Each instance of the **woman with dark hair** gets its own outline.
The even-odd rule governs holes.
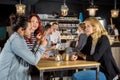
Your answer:
[[[25,39],[29,39],[31,37],[32,29],[31,24],[32,23],[28,22],[28,18],[26,17],[21,16],[19,17],[18,17],[16,21],[13,25],[13,29],[14,33],[11,36],[7,41],[5,44],[4,48],[3,48],[1,53],[0,56],[0,80],[31,80],[31,78],[29,74],[29,65],[36,65],[41,58],[45,58],[46,57],[43,53],[45,52],[45,48],[44,47],[46,46],[47,42],[45,39],[47,39],[43,36],[42,35],[41,40],[40,45],[37,52],[36,53],[35,55],[34,53],[29,50],[27,45]]]
[[[29,17],[30,23],[31,21],[32,31],[33,29],[32,33],[31,38],[27,40],[26,41],[29,48],[31,51],[33,48],[33,46],[38,39],[39,41],[39,36],[42,31],[42,27],[40,19],[38,15],[36,14],[31,14]]]

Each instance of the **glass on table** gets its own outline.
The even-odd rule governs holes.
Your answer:
[[[70,55],[68,53],[64,53],[63,55],[62,53],[62,60],[65,61],[69,61],[69,59]]]
[[[59,62],[62,61],[62,56],[60,54],[56,54],[55,57],[55,61]]]

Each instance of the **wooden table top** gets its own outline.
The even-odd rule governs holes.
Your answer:
[[[48,59],[41,59],[36,66],[39,70],[46,70],[55,69],[68,68],[74,68],[88,66],[90,67],[95,66],[99,66],[100,64],[100,63],[93,61],[77,60],[75,61],[62,61],[58,62],[56,61],[52,58]]]

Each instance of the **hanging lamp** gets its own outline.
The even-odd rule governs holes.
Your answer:
[[[117,4],[117,0],[114,0],[114,9],[111,10],[111,17],[113,18],[117,18],[119,15],[119,9],[116,9]]]
[[[26,5],[22,4],[21,5],[21,0],[19,0],[20,3],[18,4],[16,4],[16,12],[18,15],[22,15],[26,13],[25,12]]]
[[[91,5],[90,4],[89,8],[87,8],[88,13],[89,11],[89,16],[95,16],[96,15],[96,11],[99,9],[94,5],[94,1],[92,0],[90,1],[89,1]]]
[[[61,6],[61,15],[63,16],[67,16],[68,14],[69,9],[67,5],[66,4],[66,0],[64,0],[64,4],[62,5]]]

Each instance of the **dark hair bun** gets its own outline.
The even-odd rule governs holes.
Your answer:
[[[28,17],[24,16],[21,16],[17,17],[17,18],[14,24],[13,25],[13,31],[17,31],[21,26],[24,30],[26,28],[26,24],[28,21]]]
[[[50,27],[51,29],[51,26],[48,22],[43,29],[45,31],[49,29]]]

